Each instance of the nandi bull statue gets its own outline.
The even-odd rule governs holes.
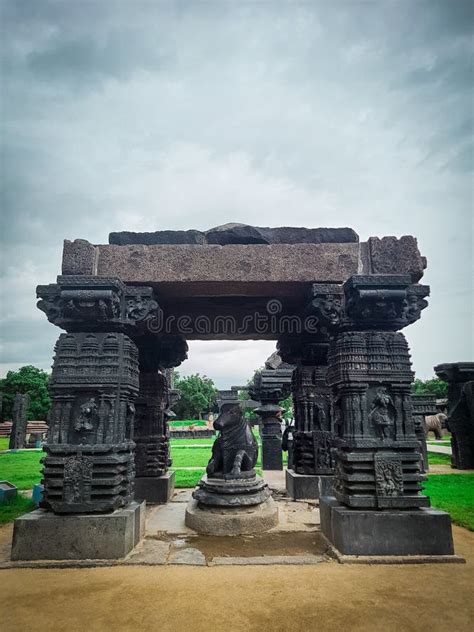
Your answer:
[[[220,433],[212,448],[212,456],[207,466],[206,471],[208,477],[229,479],[248,478],[256,475],[254,469],[258,455],[258,445],[249,424],[242,415],[240,407],[234,404],[224,404],[217,419],[214,423],[214,429]]]
[[[243,416],[239,403],[228,403],[223,405],[214,425],[219,434],[213,445],[211,458],[206,469],[206,474],[201,480],[192,495],[193,497],[186,510],[186,525],[199,532],[216,535],[232,535],[264,531],[276,525],[278,521],[278,511],[267,485],[261,477],[257,476],[254,468],[258,458],[258,445],[247,420]]]

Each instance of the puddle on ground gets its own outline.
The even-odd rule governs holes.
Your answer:
[[[261,533],[263,534],[235,536],[215,536],[191,535],[172,539],[173,546],[180,548],[195,548],[201,551],[209,562],[213,557],[231,556],[246,557],[267,556],[323,555],[327,549],[327,545],[319,532],[283,532],[269,533]]]

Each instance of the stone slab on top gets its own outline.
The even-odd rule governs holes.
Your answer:
[[[259,228],[231,224],[231,228],[219,227],[205,233],[207,241],[186,239],[200,231],[161,231],[157,233],[137,233],[138,237],[114,240],[124,244],[93,245],[84,240],[64,241],[62,271],[64,275],[116,276],[126,283],[160,285],[164,290],[168,286],[172,295],[174,286],[185,288],[187,295],[241,295],[252,294],[252,285],[257,288],[253,294],[265,295],[266,290],[270,295],[277,286],[291,285],[300,286],[312,283],[342,283],[353,274],[409,274],[412,282],[416,283],[422,276],[427,263],[419,252],[416,240],[413,236],[372,238],[359,244],[357,235],[350,229]],[[149,235],[160,235],[161,243],[155,243]],[[258,235],[271,235],[260,242]],[[141,240],[146,243],[126,243]],[[252,242],[252,234],[258,234]]]

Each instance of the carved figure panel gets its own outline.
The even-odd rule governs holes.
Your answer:
[[[376,491],[378,496],[403,496],[403,472],[400,457],[379,453],[374,456]]]

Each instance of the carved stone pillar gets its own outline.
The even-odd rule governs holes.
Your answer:
[[[282,447],[282,432],[281,428],[282,420],[281,416],[282,410],[278,403],[289,395],[290,391],[292,369],[281,369],[271,370],[267,369],[256,375],[253,384],[249,389],[250,398],[261,402],[261,406],[253,410],[261,417],[262,463],[263,470],[283,470]]]
[[[421,446],[422,464],[422,472],[427,472],[429,467],[428,462],[428,456],[426,438],[426,431],[425,416],[429,415],[433,415],[437,414],[436,399],[435,395],[417,394],[412,394],[412,408],[415,433]]]
[[[137,339],[140,371],[139,384],[139,396],[136,403],[135,436],[135,462],[136,466],[135,489],[135,497],[139,500],[145,500],[149,503],[166,503],[170,498],[174,489],[174,472],[168,471],[171,464],[168,419],[171,415],[169,381],[164,369],[179,365],[186,357],[187,345],[183,339],[175,337],[165,339],[146,335]]]
[[[130,338],[124,334],[112,332],[93,333],[89,332],[76,332],[61,335],[57,343],[49,390],[52,402],[48,421],[49,429],[45,452],[43,475],[44,492],[41,506],[60,514],[108,512],[128,505],[133,499],[134,458],[133,427],[135,410],[134,401],[138,392],[138,355],[136,347]]]
[[[27,412],[29,401],[29,395],[17,393],[14,398],[12,410],[12,425],[9,444],[9,449],[13,450],[25,448],[26,444],[27,422]]]
[[[279,350],[286,361],[296,364],[292,379],[292,389],[295,424],[293,435],[293,459],[292,468],[288,467],[286,474],[286,485],[289,495],[295,499],[308,498],[318,499],[321,494],[331,493],[335,461],[334,435],[331,391],[326,382],[328,342],[314,339],[288,339],[279,341]]]
[[[399,275],[352,276],[344,285],[344,309],[328,354],[328,382],[332,389],[338,450],[334,486],[334,498],[322,498],[320,503],[322,531],[340,553],[352,555],[375,555],[452,554],[453,548],[449,515],[429,508],[429,498],[421,494],[424,477],[421,471],[420,445],[415,430],[410,389],[413,376],[407,342],[398,330],[416,319],[427,302],[422,299],[429,291],[425,286],[411,286],[410,277]]]
[[[51,322],[66,330],[58,339],[49,388],[52,402],[48,420],[48,439],[44,447],[43,476],[44,491],[41,506],[59,515],[37,512],[15,521],[12,559],[75,559],[124,557],[135,545],[143,533],[143,507],[134,502],[134,449],[133,434],[136,398],[139,390],[138,349],[131,337],[146,328],[147,317],[157,306],[150,287],[133,288],[125,286],[119,279],[82,276],[59,276],[57,284],[37,287],[38,307],[45,312]],[[32,546],[33,541],[41,541],[41,546]]]
[[[435,367],[436,374],[442,379],[448,382],[448,415],[447,426],[451,434],[452,458],[452,467],[458,469],[474,469],[474,362],[461,362],[450,364],[442,364]]]

